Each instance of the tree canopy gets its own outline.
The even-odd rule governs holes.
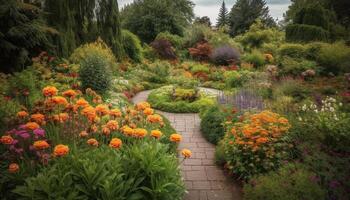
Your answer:
[[[226,9],[225,1],[223,1],[219,13],[216,25],[218,28],[223,27],[229,25],[229,12],[227,8]]]

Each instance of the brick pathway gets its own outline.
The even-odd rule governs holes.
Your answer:
[[[181,171],[188,191],[183,200],[241,200],[241,192],[239,186],[235,185],[232,180],[228,180],[221,169],[215,165],[214,160],[215,146],[206,141],[201,134],[200,129],[200,119],[198,114],[179,114],[156,111],[164,116],[170,121],[172,126],[176,129],[177,132],[182,134],[183,139],[179,146],[179,150],[186,148],[190,149],[192,152],[192,156],[190,159],[186,159],[181,165]],[[138,94],[133,98],[133,102],[136,103],[146,101],[150,91],[145,91]]]

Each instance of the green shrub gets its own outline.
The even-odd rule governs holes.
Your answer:
[[[209,74],[210,70],[208,66],[199,64],[194,64],[196,65],[191,66],[190,71],[194,74],[200,72],[204,73]]]
[[[216,102],[214,97],[201,94],[199,96],[196,100],[191,102],[183,100],[176,101],[173,97],[172,93],[173,91],[173,86],[166,86],[159,88],[152,91],[148,97],[148,101],[151,105],[153,108],[168,112],[181,113],[197,113],[204,109],[208,108],[210,106],[214,105]]]
[[[300,44],[287,44],[289,43],[281,45],[281,46],[278,51],[279,51],[279,55],[282,57],[287,56],[293,58],[304,58],[305,56],[306,47],[304,45]]]
[[[82,87],[83,89],[90,88],[102,94],[106,93],[110,87],[111,81],[111,75],[109,71],[108,62],[104,59],[106,58],[99,56],[101,55],[87,55],[81,63],[81,67],[79,73],[79,74],[81,81]]]
[[[165,61],[157,61],[151,64],[147,65],[146,64],[145,70],[146,70],[152,73],[151,74],[147,79],[149,81],[153,83],[164,83],[166,82],[170,72],[170,67],[171,67],[169,63]]]
[[[94,55],[98,56],[102,58],[107,62],[108,66],[108,68],[113,70],[118,68],[117,67],[117,60],[114,55],[111,49],[100,39],[99,38],[96,42],[85,44],[74,50],[72,54],[69,59],[70,61],[76,64],[80,64],[83,61],[89,56]]]
[[[301,42],[320,41],[328,41],[330,36],[330,33],[326,30],[320,27],[312,25],[300,24],[291,24],[286,27],[286,40],[289,42]]]
[[[233,88],[242,86],[243,83],[241,74],[239,72],[235,71],[227,71],[224,73],[225,83],[227,88]]]
[[[56,160],[54,164],[42,170],[37,176],[26,179],[24,186],[19,186],[13,191],[22,197],[21,199],[122,199],[167,199],[180,200],[184,192],[184,187],[178,167],[177,159],[174,155],[168,154],[164,145],[157,142],[149,143],[145,142],[140,144],[124,147],[118,151],[114,150],[109,147],[104,146],[94,149],[76,151],[72,151],[68,156]]]
[[[335,74],[338,74],[344,72],[350,72],[350,47],[347,46],[343,43],[334,43],[332,44],[323,44],[316,59],[318,63],[322,66],[323,72],[327,73],[331,72]]]
[[[177,49],[178,49],[182,48],[183,44],[183,38],[177,35],[172,34],[168,32],[163,32],[159,33],[155,39],[155,40],[164,39],[169,41],[172,45],[173,46]]]
[[[225,116],[223,112],[216,106],[210,108],[206,111],[201,119],[201,131],[206,139],[210,142],[214,144],[216,144],[224,137],[225,131],[223,124],[225,120]]]
[[[317,64],[315,63],[317,62],[301,59],[297,59],[289,57],[283,57],[281,63],[281,68],[280,75],[282,75],[286,76],[291,75],[295,77],[300,76],[301,76],[304,71],[311,69],[315,69]]]
[[[245,62],[253,64],[255,68],[257,68],[263,66],[265,63],[265,58],[263,54],[258,51],[255,50],[251,53],[247,54],[243,56],[242,60]]]
[[[277,99],[282,96],[288,96],[293,97],[294,102],[300,102],[306,99],[310,96],[311,92],[309,89],[310,88],[305,87],[300,81],[292,79],[286,79],[284,80],[283,80],[273,89],[274,93],[274,98]]]
[[[140,62],[142,58],[142,49],[141,42],[137,36],[131,32],[127,30],[122,30],[122,41],[124,50],[128,57],[136,62]]]
[[[301,199],[306,200],[316,200],[325,199],[325,192],[319,184],[312,178],[316,176],[313,172],[306,170],[304,166],[296,164],[289,164],[284,166],[275,172],[271,172],[268,174],[259,176],[251,180],[250,183],[244,185],[244,200],[259,200],[263,199],[274,200],[297,200]]]

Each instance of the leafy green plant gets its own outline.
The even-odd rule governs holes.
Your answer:
[[[246,61],[245,62],[253,64],[254,67],[257,68],[263,66],[265,63],[265,58],[263,54],[256,50],[255,49],[252,53],[246,54],[242,57],[242,61]]]
[[[281,63],[281,68],[280,75],[287,76],[291,75],[295,77],[301,76],[303,72],[304,72],[311,69],[316,69],[316,62],[302,59],[297,59],[289,57],[283,57]]]
[[[204,112],[203,116],[201,118],[201,131],[206,139],[210,142],[214,144],[216,144],[224,137],[225,133],[225,129],[223,124],[225,120],[225,114],[221,111],[219,107],[215,106],[213,106]]]
[[[324,44],[319,51],[319,53],[316,59],[318,63],[322,66],[322,69],[324,73],[328,73],[330,72],[336,74],[338,74],[344,72],[350,72],[350,47],[349,47],[342,43],[336,43],[332,44]]]
[[[287,56],[293,58],[304,58],[305,54],[306,48],[304,45],[300,44],[293,44],[287,43],[282,45],[281,45],[279,49],[278,49],[280,57]]]
[[[191,67],[190,69],[193,74],[199,73],[200,72],[208,74],[210,71],[209,67],[205,65],[197,64],[196,64],[192,66]]]
[[[122,30],[122,41],[124,50],[128,57],[136,62],[140,62],[142,58],[142,49],[141,42],[137,36],[131,32],[127,30]]]
[[[305,170],[305,166],[298,164],[287,164],[275,172],[271,172],[265,175],[261,175],[254,178],[247,184],[244,185],[244,200],[256,200],[260,199],[279,200],[283,199],[288,200],[298,200],[296,199],[312,200],[325,199],[326,195],[324,189],[318,184],[316,174],[306,169]]]
[[[104,57],[102,57],[99,55],[87,55],[81,63],[81,67],[79,73],[82,85],[84,89],[90,88],[94,90],[103,94],[107,92],[110,87],[111,81],[111,75],[109,71],[108,64]]]
[[[226,87],[229,88],[233,88],[237,87],[242,86],[243,83],[241,74],[239,72],[235,71],[226,71],[224,74]]]

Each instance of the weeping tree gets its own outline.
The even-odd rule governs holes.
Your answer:
[[[41,10],[33,4],[25,3],[15,0],[0,0],[0,61],[1,71],[6,72],[11,72],[23,69],[28,62],[30,62],[30,58],[37,55],[41,51],[49,48],[50,44],[48,38],[49,33],[55,34],[55,30],[48,27],[45,24],[41,19]]]

